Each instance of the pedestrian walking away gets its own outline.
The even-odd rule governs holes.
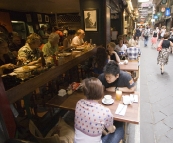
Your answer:
[[[147,26],[146,29],[145,29],[143,34],[144,40],[144,47],[147,47],[149,36],[150,35],[149,28]]]
[[[152,43],[151,48],[156,48],[157,40],[158,36],[158,32],[157,31],[158,27],[156,27],[156,28],[153,32],[151,41]]]
[[[162,47],[162,49],[163,50],[159,51],[157,59],[157,64],[161,65],[160,66],[161,72],[162,75],[164,72],[164,65],[168,64],[169,55],[170,51],[170,46],[173,47],[173,43],[170,41],[168,39],[170,35],[168,32],[166,32],[163,37],[164,39],[160,41],[159,45],[163,46]]]

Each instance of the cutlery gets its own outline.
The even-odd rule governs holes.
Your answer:
[[[125,106],[124,104],[123,106],[118,113],[119,114],[122,112]]]

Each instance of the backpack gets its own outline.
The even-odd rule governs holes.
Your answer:
[[[148,35],[148,30],[145,30],[144,33],[144,37],[147,37]]]
[[[153,37],[157,37],[157,33],[155,32],[154,31]]]

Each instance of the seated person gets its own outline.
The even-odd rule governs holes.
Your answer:
[[[13,72],[13,70],[16,66],[14,65],[17,63],[14,63],[14,59],[11,59],[8,54],[9,50],[8,46],[7,41],[6,41],[2,38],[0,38],[0,64],[1,74],[7,74]]]
[[[124,54],[127,48],[128,47],[124,44],[123,43],[123,39],[119,39],[119,44],[116,45],[115,49],[119,49],[119,51],[118,55],[119,55],[121,60],[125,60],[125,58]]]
[[[74,38],[75,32],[74,30],[69,30],[68,33],[67,37],[63,40],[63,49],[65,50],[71,47],[71,42],[73,41],[70,41]]]
[[[18,50],[23,46],[22,44],[20,35],[16,32],[12,32],[11,39],[11,43],[9,45],[9,49],[13,54],[17,59],[18,54]]]
[[[24,65],[33,65],[41,62],[39,47],[41,43],[40,40],[40,36],[35,33],[30,34],[27,38],[26,43],[24,46],[20,48],[18,52],[18,56],[19,64]]]
[[[137,48],[135,42],[131,41],[133,42],[129,42],[129,49],[128,47],[125,54],[128,60],[138,60],[138,58],[141,54],[141,52],[139,48]]]
[[[119,143],[121,139],[122,139],[124,134],[123,125],[121,122],[113,122],[113,116],[110,110],[106,107],[98,103],[98,100],[100,100],[104,94],[104,92],[102,84],[99,80],[99,79],[93,77],[91,78],[87,78],[83,80],[82,85],[84,94],[86,97],[86,99],[82,99],[77,102],[75,112],[75,137],[74,142],[77,143]],[[105,133],[104,137],[101,133]],[[105,129],[106,130],[108,131],[106,133]]]
[[[108,59],[113,60],[118,63],[120,62],[120,59],[116,51],[114,50],[116,45],[115,44],[114,42],[110,42],[107,47],[108,53],[110,58]]]
[[[40,39],[42,44],[43,44],[47,43],[48,39],[48,36],[46,34],[47,30],[47,26],[46,25],[42,25],[39,31],[38,30],[38,35],[42,38]]]
[[[114,61],[111,61],[107,64],[106,64],[103,71],[105,73],[103,73],[98,77],[107,91],[110,91],[115,92],[115,89],[118,88],[123,92],[134,92],[135,90],[135,84],[131,76],[127,72],[121,71],[118,64]]]
[[[102,73],[103,73],[103,68],[108,62],[108,55],[105,48],[103,47],[99,47],[98,46],[97,51],[93,60],[92,65],[92,70],[94,74],[98,75]]]
[[[85,37],[85,33],[84,30],[80,29],[79,29],[76,34],[76,36],[72,39],[71,46],[75,47],[79,46],[83,46],[87,44],[86,41],[84,44],[83,38]]]
[[[57,53],[58,52],[58,48],[59,36],[57,33],[51,33],[48,40],[48,44],[47,42],[43,47],[42,50],[45,56],[51,56]]]

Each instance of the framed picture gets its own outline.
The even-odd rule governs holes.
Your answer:
[[[97,10],[95,9],[91,10],[84,10],[84,23],[85,31],[97,31],[97,26],[98,28],[97,21]]]
[[[37,14],[37,16],[38,22],[42,22],[42,15],[41,14]]]
[[[29,35],[31,33],[34,33],[33,26],[29,25],[28,26]]]
[[[32,22],[32,19],[30,14],[26,14],[26,18],[27,22]]]
[[[47,15],[45,15],[45,22],[49,22],[49,16]]]

